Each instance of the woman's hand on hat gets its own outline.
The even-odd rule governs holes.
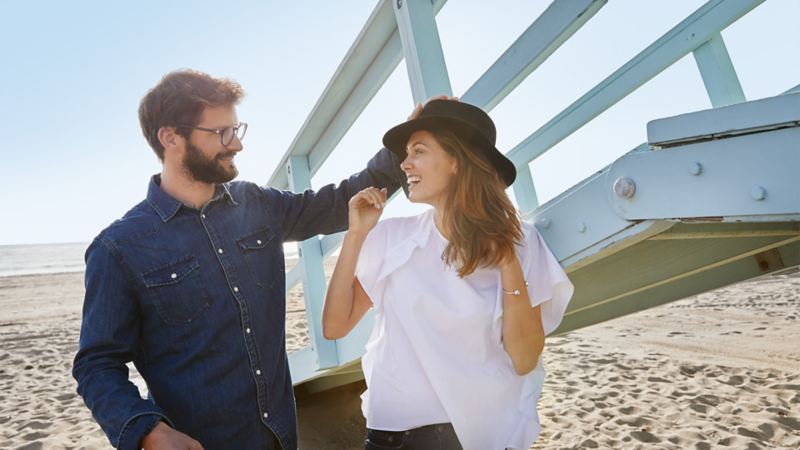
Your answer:
[[[387,200],[387,188],[379,189],[372,186],[361,191],[350,199],[349,204],[349,231],[353,233],[366,234],[376,225],[382,213]]]
[[[422,112],[424,108],[424,105],[433,100],[443,100],[460,101],[460,98],[455,96],[449,96],[445,94],[436,95],[431,97],[424,103],[418,103],[415,107],[411,114],[409,115],[408,120],[413,120],[419,117]]]

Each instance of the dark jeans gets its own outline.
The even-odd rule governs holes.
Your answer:
[[[365,450],[395,450],[399,449],[406,450],[462,450],[453,427],[450,423],[423,426],[405,431],[388,431],[367,429],[367,436],[365,444]]]

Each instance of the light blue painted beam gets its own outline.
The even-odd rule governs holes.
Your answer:
[[[609,239],[615,236],[625,236],[626,231],[640,223],[656,224],[684,220],[719,222],[747,222],[796,220],[800,213],[800,185],[795,181],[800,169],[800,126],[657,150],[643,144],[600,171],[535,210],[532,216],[540,232],[559,261],[571,265],[605,251]],[[614,186],[623,177],[632,180],[635,188],[630,198],[617,195]],[[696,163],[700,163],[700,170],[696,171]]]
[[[291,378],[294,385],[301,383],[314,378],[314,377],[325,373],[325,371],[318,371],[317,366],[316,357],[313,350],[309,345],[299,350],[294,351],[288,355]]]
[[[529,165],[527,164],[517,168],[517,176],[513,185],[515,198],[517,199],[518,208],[522,216],[525,217],[533,212],[539,205],[535,187]]]
[[[336,234],[324,236],[319,241],[323,259],[331,255],[340,245],[343,239],[344,233],[336,233]],[[286,288],[287,292],[303,279],[303,266],[297,263],[286,275]]]
[[[285,168],[291,155],[299,155],[308,156],[309,170],[312,178],[323,162],[345,134],[399,63],[402,57],[402,49],[393,10],[394,0],[380,0],[377,5],[302,126],[270,178],[268,184],[276,189],[288,189],[288,183]],[[435,13],[441,9],[447,0],[433,0],[432,5]]]
[[[621,232],[635,224],[619,216],[610,205],[608,195],[610,189],[606,175],[608,168],[594,174],[535,210],[532,217],[537,228],[558,260],[562,261],[604,240]]]
[[[630,179],[635,185],[635,192],[628,198],[609,193],[610,203],[619,216],[627,220],[682,220],[693,219],[713,221],[742,216],[774,216],[800,213],[800,184],[797,180],[800,169],[800,126],[676,146],[666,149],[625,155],[610,166],[607,185],[613,186],[620,179]]]
[[[440,94],[453,95],[448,75],[435,18],[435,12],[432,7],[430,0],[396,0],[394,9],[411,87],[414,104],[423,102],[432,96]]]
[[[710,100],[713,107],[725,106],[746,101],[744,93],[722,37],[718,31],[704,44],[694,50],[693,54]]]
[[[531,161],[546,151],[668,67],[690,52],[710,39],[714,35],[763,2],[765,0],[740,0],[734,1],[712,0],[700,8],[556,116],[511,150],[507,155],[519,167]]]
[[[687,113],[671,117],[653,120],[647,123],[648,144],[660,147],[701,140],[715,139],[728,136],[790,126],[800,121],[800,93],[789,93],[773,97],[717,108]]]
[[[296,267],[302,267],[305,310],[308,324],[308,328],[316,363],[318,369],[338,366],[338,355],[335,342],[326,340],[322,332],[322,314],[326,283],[323,265],[323,257],[319,240],[316,236],[299,243],[299,260]],[[306,157],[301,155],[294,155],[289,158],[287,169],[288,179],[292,190],[297,192],[310,189],[310,175]]]
[[[498,104],[532,72],[538,67],[606,4],[608,0],[572,0],[570,1],[554,1],[470,88],[461,96],[461,100],[489,111]]]
[[[800,85],[798,85],[794,87],[782,93],[782,94],[799,93],[800,93]]]

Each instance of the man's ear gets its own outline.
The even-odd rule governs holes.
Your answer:
[[[183,137],[177,134],[174,127],[162,127],[158,130],[158,134],[157,134],[159,141],[166,151],[166,149],[177,147],[180,139]]]

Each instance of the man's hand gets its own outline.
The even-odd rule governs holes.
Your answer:
[[[451,97],[443,94],[437,95],[431,97],[424,103],[418,103],[407,120],[413,120],[417,118],[421,113],[424,107],[424,105],[433,100],[443,100],[460,101],[459,97],[454,97],[456,96]]]
[[[200,443],[188,436],[175,430],[163,422],[159,422],[152,431],[143,438],[141,443],[143,449],[148,450],[204,450]]]

